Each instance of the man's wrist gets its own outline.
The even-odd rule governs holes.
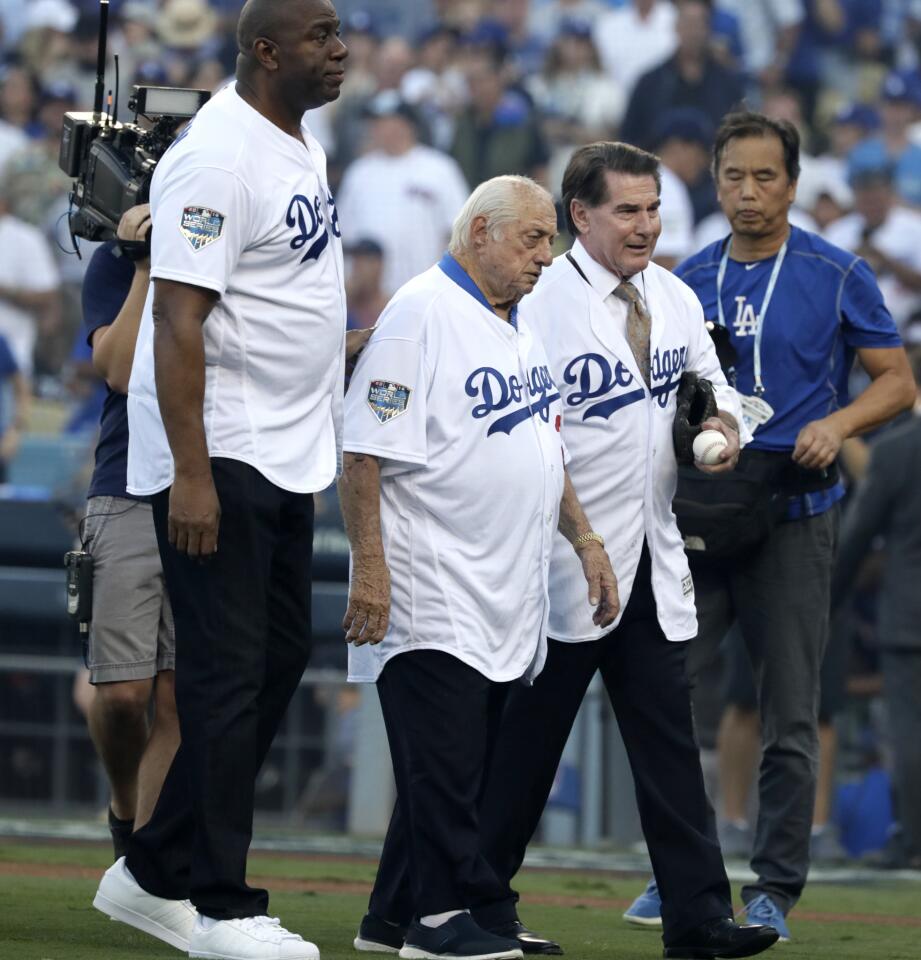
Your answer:
[[[603,548],[605,543],[604,538],[596,532],[592,531],[588,531],[574,538],[572,542],[573,549],[578,553],[590,546],[595,545]]]

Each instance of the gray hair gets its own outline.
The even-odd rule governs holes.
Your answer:
[[[548,204],[552,205],[552,199],[549,193],[533,179],[518,175],[505,175],[495,177],[482,183],[472,192],[454,221],[448,250],[453,256],[467,251],[471,244],[471,230],[473,222],[477,217],[485,217],[488,231],[492,239],[501,239],[507,225],[517,221],[520,216],[522,195],[526,192],[545,198]]]

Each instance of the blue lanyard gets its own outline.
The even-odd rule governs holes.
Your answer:
[[[778,278],[787,250],[788,241],[785,241],[776,256],[775,261],[761,308],[756,318],[756,325],[754,351],[754,368],[755,394],[760,397],[765,393],[761,370],[761,348],[764,320],[772,298]],[[722,301],[722,289],[731,249],[731,236],[720,263],[717,278],[717,293],[718,321],[721,326],[727,327],[725,319]]]

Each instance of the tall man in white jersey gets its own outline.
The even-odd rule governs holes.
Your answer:
[[[683,958],[742,957],[759,953],[778,939],[770,926],[739,926],[732,921],[731,895],[704,786],[693,727],[685,665],[687,643],[696,633],[694,588],[671,505],[678,473],[672,435],[678,384],[685,369],[713,381],[721,414],[703,425],[723,433],[728,441],[718,464],[700,469],[718,473],[732,469],[739,453],[738,404],[722,373],[697,300],[685,285],[651,261],[660,230],[658,158],[625,144],[601,142],[577,149],[563,178],[563,205],[575,243],[571,252],[556,259],[525,304],[545,345],[564,408],[563,438],[571,457],[569,468],[574,490],[608,545],[619,587],[622,611],[611,630],[588,617],[579,602],[578,571],[562,538],[555,538],[550,569],[550,624],[546,667],[531,689],[514,688],[508,697],[481,811],[484,854],[504,884],[502,896],[477,908],[477,919],[490,925],[515,922],[517,896],[510,887],[546,802],[565,743],[590,680],[600,670],[619,724],[634,775],[641,822],[663,899],[665,957]]]
[[[477,803],[502,704],[510,689],[532,681],[544,664],[549,607],[548,570],[557,528],[580,573],[586,618],[599,626],[612,623],[617,611],[616,585],[601,537],[592,530],[564,474],[560,393],[540,341],[517,306],[550,260],[557,219],[548,193],[523,177],[501,177],[485,182],[471,195],[455,222],[449,253],[435,266],[403,286],[389,304],[352,378],[346,401],[345,468],[340,491],[352,552],[352,579],[347,616],[350,680],[377,683],[391,750],[398,798],[382,855],[375,895],[408,874],[411,904],[405,930],[384,928],[385,948],[405,958],[493,958],[522,956],[520,940],[482,928],[466,910],[501,895],[501,885],[480,851]],[[380,949],[364,922],[355,945],[360,949]]]
[[[246,885],[246,863],[252,828],[255,778],[308,659],[310,644],[310,575],[314,493],[328,486],[338,474],[346,323],[340,237],[322,149],[303,122],[304,112],[338,97],[346,52],[330,0],[249,0],[239,17],[237,82],[211,99],[160,162],[151,188],[153,293],[145,307],[129,389],[128,489],[150,497],[176,628],[176,695],[182,741],[152,818],[129,842],[128,853],[105,874],[94,903],[99,909],[198,957],[244,960],[316,960],[318,949],[267,916],[268,894]]]

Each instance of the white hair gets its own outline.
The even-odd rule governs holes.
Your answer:
[[[507,225],[520,219],[522,199],[527,194],[540,196],[552,205],[552,199],[549,193],[533,179],[518,175],[505,175],[495,177],[482,183],[472,192],[454,221],[448,250],[453,256],[468,251],[471,245],[471,231],[474,219],[485,216],[488,233],[494,239],[501,239]]]

